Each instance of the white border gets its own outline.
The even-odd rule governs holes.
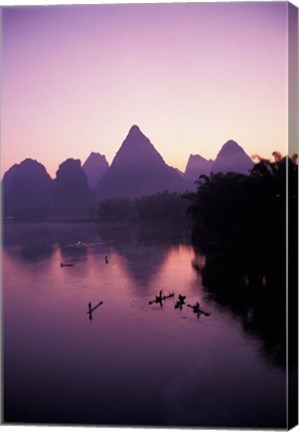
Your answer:
[[[55,432],[66,432],[69,430],[76,432],[90,431],[109,432],[145,432],[153,428],[144,428],[114,427],[70,426],[55,426],[51,425],[47,426],[36,426],[32,425],[20,426],[3,425],[0,422],[1,432],[27,432],[31,431],[42,432],[51,432],[51,428],[55,428]],[[8,0],[0,0],[0,7],[7,6],[27,6],[50,5],[71,5],[94,4],[99,4],[104,3],[108,4],[119,3],[160,3],[160,0],[106,0],[102,1],[94,0],[89,0],[85,2],[81,0],[49,0],[45,1],[37,0],[13,0],[12,2]],[[220,430],[224,432],[228,430],[224,429],[203,429],[199,428],[187,429],[185,428],[181,431],[191,431],[212,432]],[[180,3],[185,2],[182,0],[163,0],[162,3]],[[163,432],[166,430],[177,430],[179,429],[156,428],[154,429],[158,432]],[[297,7],[299,7],[299,0],[293,0],[289,2],[293,4]],[[240,2],[240,0],[221,0],[224,2]],[[295,432],[299,432],[299,426],[297,426],[292,430]],[[201,2],[217,2],[209,0],[200,0]],[[199,0],[188,0],[188,2],[196,3]],[[283,0],[262,0],[263,2],[268,1],[285,1]],[[1,407],[0,408],[0,421],[2,420]],[[243,432],[251,431],[249,429],[242,429]],[[257,1],[255,0],[244,0],[247,1]],[[255,432],[259,432],[257,429]]]

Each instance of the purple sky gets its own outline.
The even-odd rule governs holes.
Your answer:
[[[104,154],[110,163],[132,124],[138,124],[168,164],[184,169],[190,153],[213,159],[224,142],[234,138],[250,155],[257,153],[269,157],[274,149],[287,153],[287,83],[288,71],[287,44],[288,4],[284,2],[246,3],[134,4],[128,5],[5,7],[2,13],[2,174],[13,164],[30,157],[44,164],[53,177],[59,164],[69,157],[79,158],[83,162],[92,150]]]

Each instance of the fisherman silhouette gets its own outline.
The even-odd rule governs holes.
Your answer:
[[[162,290],[160,290],[159,295],[155,297],[155,299],[151,301],[149,301],[149,304],[158,303],[159,303],[162,308],[163,304],[162,302],[167,299],[174,297],[174,293],[169,293],[168,295],[164,296],[162,296]]]
[[[150,301],[149,304],[158,303],[159,303],[161,307],[163,306],[162,301],[165,299],[162,296],[162,291],[161,289],[158,296],[155,296],[155,300]]]
[[[92,321],[92,307],[91,303],[88,304],[88,310],[89,308],[88,312],[90,321],[91,319]]]
[[[89,314],[89,319],[92,320],[92,314],[97,308],[103,304],[103,301],[101,301],[93,307],[92,306],[92,305],[89,301],[88,305],[88,309],[87,313]]]
[[[105,256],[105,261],[107,265],[108,263],[108,258],[109,257]]]
[[[198,302],[194,305],[187,305],[193,309],[193,314],[194,312],[197,316],[198,319],[199,317],[201,312],[200,309],[200,305]]]
[[[186,296],[183,296],[179,294],[178,298],[180,303],[184,304],[185,298],[186,300]]]
[[[188,304],[187,306],[191,308],[192,308],[193,312],[198,315],[197,316],[199,319],[200,314],[202,314],[206,316],[208,316],[211,314],[200,309],[200,305],[198,301],[195,305],[192,305]]]
[[[192,306],[193,311],[195,312],[199,312],[200,310],[200,305],[198,301],[196,304]]]
[[[182,296],[180,293],[178,296],[178,299],[174,307],[177,309],[180,309],[180,311],[185,303],[186,296]]]

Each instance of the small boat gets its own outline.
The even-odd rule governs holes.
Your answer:
[[[167,295],[162,297],[162,300],[166,300],[166,299],[174,297],[174,293],[170,293]]]
[[[90,302],[88,305],[89,311],[88,309],[87,313],[89,316],[89,320],[92,320],[92,314],[97,308],[103,304],[103,301],[100,301],[98,304],[93,307],[92,306]]]
[[[60,266],[61,267],[73,267],[74,265],[75,264],[67,263],[62,263],[61,261]]]
[[[187,306],[193,309],[193,312],[199,314],[197,315],[202,314],[206,316],[208,316],[211,314],[207,312],[206,312],[201,309],[200,310],[200,305],[198,302],[194,305],[192,305],[188,304]]]
[[[160,290],[159,295],[155,297],[155,299],[151,301],[149,301],[149,304],[158,303],[159,303],[162,308],[162,302],[164,299],[164,297],[162,297],[162,290]]]
[[[89,311],[88,309],[87,313],[90,314],[96,310],[97,308],[103,304],[103,301],[100,301],[99,303],[92,307],[91,303],[88,304]]]

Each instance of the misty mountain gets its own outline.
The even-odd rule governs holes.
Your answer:
[[[54,214],[57,216],[87,216],[89,213],[91,205],[91,193],[86,174],[82,168],[80,160],[68,159],[61,164],[60,165],[56,175],[54,191]]]
[[[105,199],[124,198],[133,198],[165,191],[173,192],[183,192],[192,187],[192,183],[202,174],[208,174],[212,172],[226,172],[233,171],[247,174],[253,166],[252,160],[238,144],[231,140],[224,144],[214,162],[197,155],[190,155],[184,176],[176,169],[168,166],[150,141],[140,130],[138,126],[133,126],[116,154],[110,168],[104,156],[92,152],[82,167],[80,160],[68,159],[59,166],[56,179],[52,180],[43,165],[33,159],[27,159],[20,163],[12,166],[5,174],[2,181],[4,216],[13,216],[17,218],[43,218],[48,215],[81,217],[88,216],[93,203],[92,198],[98,202]],[[93,196],[90,190],[96,183]]]
[[[192,153],[189,157],[186,167],[184,176],[186,180],[193,184],[198,179],[200,175],[209,175],[213,164],[213,160],[208,160],[199,155],[192,155]]]
[[[95,196],[97,200],[102,200],[108,198],[118,198],[122,197],[131,198],[140,197],[144,195],[152,194],[166,190],[179,192],[184,191],[188,188],[189,184],[177,173],[175,169],[167,165],[161,156],[149,140],[140,130],[138,126],[132,126],[126,138],[117,153],[111,165],[101,179],[95,189]]]
[[[250,169],[252,168],[254,164],[250,157],[246,154],[242,147],[232,140],[230,140],[224,144],[218,154],[212,166],[211,172],[215,173],[217,172],[221,172],[225,173],[230,171],[239,173],[248,174]]]
[[[87,176],[88,183],[91,190],[93,190],[98,183],[99,181],[107,170],[109,166],[108,162],[106,160],[105,156],[98,153],[92,152],[87,159],[83,164],[82,167],[85,172]]]
[[[4,175],[2,182],[3,192],[3,200],[4,216],[12,216],[18,218],[42,218],[49,214],[53,201],[53,197],[54,183],[43,165],[36,161],[28,158],[18,164],[13,165]]]

